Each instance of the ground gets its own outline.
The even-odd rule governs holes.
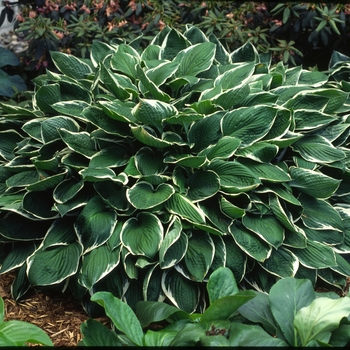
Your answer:
[[[11,296],[11,285],[15,277],[15,273],[9,273],[0,275],[0,297],[4,298],[5,308],[5,321],[14,319],[29,322],[38,326],[46,332],[50,337],[55,346],[77,346],[79,341],[81,340],[80,325],[89,318],[80,304],[75,300],[73,296],[65,295],[61,297],[57,296],[53,297],[31,290],[21,302],[16,302]],[[336,292],[341,296],[345,296],[349,292],[350,278],[348,278],[348,282],[346,287],[343,291],[335,289],[332,290]],[[107,326],[109,326],[109,318],[97,318],[96,320],[100,321]],[[316,290],[320,292],[326,292],[332,289],[319,286]]]
[[[75,300],[73,296],[65,296],[61,298],[57,297],[50,297],[34,290],[30,291],[21,302],[16,302],[11,296],[11,285],[15,277],[14,273],[0,274],[0,297],[4,298],[5,310],[5,321],[14,320],[18,320],[28,322],[38,326],[46,332],[50,337],[55,346],[76,346],[82,337],[80,331],[80,325],[89,318],[80,304]],[[98,320],[105,324],[108,324],[108,318],[98,318]]]

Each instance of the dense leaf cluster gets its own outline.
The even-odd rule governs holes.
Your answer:
[[[206,291],[202,287],[214,270],[224,266],[230,269],[238,283],[268,292],[277,279],[293,276],[309,279],[314,286],[318,278],[341,288],[350,274],[350,258],[349,81],[350,64],[347,58],[335,53],[328,74],[305,70],[301,67],[288,68],[282,62],[272,67],[270,54],[259,54],[250,42],[229,54],[214,35],[207,36],[195,26],[189,25],[183,34],[166,26],[144,50],[136,42],[109,45],[95,40],[89,60],[58,52],[51,53],[59,74],[49,71],[35,80],[32,109],[1,103],[6,116],[0,119],[0,211],[1,273],[19,270],[11,291],[15,299],[21,298],[32,286],[69,288],[90,314],[94,314],[95,304],[90,302],[90,295],[100,291],[108,291],[127,302],[133,309],[139,300],[166,301],[190,313],[205,308]]]

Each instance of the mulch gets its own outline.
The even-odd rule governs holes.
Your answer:
[[[25,298],[17,303],[11,296],[11,285],[15,277],[14,273],[7,273],[0,276],[0,297],[3,297],[5,308],[5,321],[14,320],[29,322],[43,329],[49,336],[55,346],[65,346],[63,347],[77,346],[82,337],[80,330],[80,325],[85,321],[90,318],[86,313],[80,304],[76,301],[72,295],[65,295],[61,297],[52,297],[34,290],[29,291]],[[108,326],[109,322],[109,318],[95,318],[99,321]]]

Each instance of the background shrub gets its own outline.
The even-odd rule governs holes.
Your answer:
[[[139,42],[112,44],[93,41],[90,59],[82,59],[60,52],[52,52],[52,59],[59,73],[48,71],[34,80],[35,86],[31,108],[1,103],[6,118],[1,118],[0,171],[0,241],[9,248],[2,253],[0,273],[19,270],[12,288],[13,296],[18,300],[32,287],[70,289],[89,314],[94,314],[96,305],[90,302],[90,295],[98,291],[109,291],[134,308],[139,300],[167,301],[189,313],[204,309],[207,296],[203,286],[212,272],[222,266],[228,267],[242,287],[249,285],[268,292],[277,279],[292,276],[309,279],[314,286],[318,279],[342,289],[350,273],[349,258],[349,125],[349,58],[334,52],[327,74],[298,67],[290,68],[282,63],[272,66],[270,54],[259,54],[250,41],[230,54],[214,35],[207,36],[195,26],[187,25],[184,33],[166,26],[144,49]]]

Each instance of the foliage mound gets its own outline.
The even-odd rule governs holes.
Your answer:
[[[210,306],[202,313],[189,314],[172,306],[160,302],[142,301],[138,303],[135,312],[127,305],[108,292],[99,292],[92,296],[92,300],[103,306],[108,316],[115,326],[115,330],[110,330],[97,321],[90,318],[80,326],[83,338],[79,345],[92,346],[237,346],[288,346],[293,347],[316,346],[331,346],[344,347],[349,345],[350,337],[350,301],[349,296],[341,298],[335,293],[315,293],[309,279],[282,278],[271,289],[269,295],[249,290],[239,291],[232,272],[228,268],[220,267],[210,276],[207,286]],[[166,322],[166,326],[160,330],[151,330],[149,326],[160,321]]]
[[[214,35],[207,36],[195,26],[188,25],[184,34],[166,26],[143,51],[138,42],[109,45],[94,40],[90,59],[81,59],[59,52],[52,52],[52,58],[60,74],[49,71],[35,79],[33,109],[1,103],[4,116],[0,120],[0,241],[3,245],[0,274],[13,270],[19,270],[11,290],[14,298],[19,299],[31,288],[71,290],[90,315],[100,312],[89,296],[99,291],[108,291],[134,308],[139,300],[165,301],[189,313],[204,309],[207,294],[204,285],[213,271],[224,266],[232,271],[237,282],[267,292],[279,278],[291,277],[308,278],[314,286],[318,278],[342,289],[350,272],[350,241],[349,100],[349,59],[335,52],[331,60],[329,74],[285,66],[282,62],[273,67],[270,54],[259,54],[250,42],[231,53],[227,52]]]

